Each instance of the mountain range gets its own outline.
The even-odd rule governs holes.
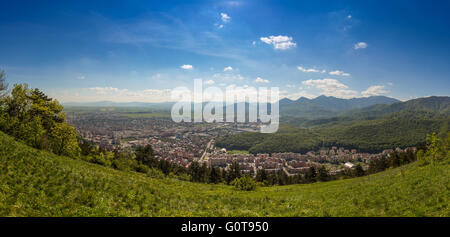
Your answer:
[[[401,101],[396,99],[384,96],[375,96],[359,98],[345,99],[322,95],[313,99],[302,97],[296,100],[292,100],[285,98],[280,101],[280,113],[282,116],[286,116],[310,118],[324,118],[336,116],[345,111],[363,108],[379,104],[388,105]]]
[[[291,100],[287,98],[279,100],[280,115],[283,120],[290,120],[300,118],[310,120],[328,120],[337,117],[341,119],[350,117],[355,118],[365,118],[363,119],[378,118],[396,112],[408,113],[412,111],[423,113],[435,113],[443,115],[450,115],[450,97],[446,96],[434,96],[415,99],[403,102],[396,99],[384,96],[376,96],[359,98],[345,99],[322,95],[313,99],[302,97],[296,100]],[[70,107],[78,106],[83,107],[89,106],[92,107],[133,107],[146,108],[166,112],[170,112],[174,102],[155,103],[135,102],[130,102],[122,103],[106,101],[100,102],[66,103],[64,105]],[[249,103],[246,103],[247,108]]]

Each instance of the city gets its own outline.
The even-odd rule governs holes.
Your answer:
[[[379,153],[373,154],[359,152],[355,149],[349,149],[333,146],[328,148],[324,147],[316,151],[310,151],[303,154],[290,152],[268,154],[264,153],[252,154],[246,151],[235,151],[215,146],[215,139],[225,136],[245,132],[257,132],[259,128],[258,123],[176,123],[167,117],[129,117],[122,114],[123,113],[107,112],[88,112],[77,114],[68,112],[68,122],[74,125],[81,136],[85,139],[109,151],[131,149],[140,146],[151,145],[155,153],[155,158],[171,162],[187,168],[195,161],[213,167],[218,167],[228,170],[233,163],[238,163],[242,173],[255,176],[258,169],[263,169],[269,173],[275,173],[281,170],[289,176],[306,173],[312,167],[326,166],[330,175],[339,175],[346,169],[352,169],[359,163],[365,171],[370,161],[392,153],[393,149],[387,149]],[[400,148],[395,149],[399,153],[410,149],[415,152],[416,147],[402,149]]]

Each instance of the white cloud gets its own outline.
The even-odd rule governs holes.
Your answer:
[[[231,71],[234,69],[230,66],[226,67],[225,66],[224,71]]]
[[[326,79],[322,79],[312,80],[314,79],[307,80],[302,82],[302,84],[309,86],[317,87],[317,88],[321,89],[336,88],[340,88],[340,89],[344,88],[348,88],[349,87],[341,83],[337,80],[336,79],[324,78]]]
[[[362,96],[367,97],[372,96],[376,96],[387,93],[386,89],[385,91],[383,85],[374,85],[376,86],[371,86],[366,90],[361,92]]]
[[[302,66],[298,66],[297,69],[303,72],[321,72],[319,70],[310,68],[310,69],[303,68]]]
[[[368,46],[368,44],[364,42],[359,42],[355,44],[354,47],[355,50],[367,48]]]
[[[152,75],[150,79],[155,80],[155,79],[159,79],[163,76],[159,73],[156,74],[153,75],[153,77]]]
[[[95,87],[91,88],[88,88],[89,90],[94,91],[99,95],[105,95],[115,93],[119,93],[129,91],[126,89],[121,89],[110,87]]]
[[[329,72],[330,75],[345,76],[352,76],[348,73],[346,73],[342,71],[338,70],[334,71]]]
[[[192,65],[185,64],[187,65],[183,65],[179,67],[186,70],[190,70],[194,68],[193,67]]]
[[[269,83],[269,80],[263,79],[259,77],[257,77],[254,82],[259,83]]]
[[[219,29],[225,28],[224,27],[224,25],[228,23],[231,19],[231,18],[228,14],[224,13],[220,13],[222,24],[220,23],[215,23],[214,25]]]
[[[170,101],[170,89],[154,89],[136,90],[122,89],[111,87],[94,87],[92,88],[87,88],[76,92],[82,94],[77,98],[73,98],[73,95],[65,96],[65,101],[80,101],[80,99],[86,101],[104,101],[127,102],[137,101],[146,102],[157,102]],[[93,90],[94,94],[90,93]]]
[[[172,91],[169,89],[163,89],[161,90],[157,89],[145,89],[147,90],[143,90],[144,95],[145,94],[152,95],[166,95],[170,93]]]
[[[221,15],[221,20],[226,23],[230,21],[231,18],[228,14],[224,13],[219,14]]]
[[[234,74],[232,70],[231,72],[223,73],[217,73],[213,75],[213,78],[218,80],[218,81],[231,83],[234,82],[240,81],[244,80],[244,78],[241,74],[235,73]]]
[[[293,39],[292,37],[279,35],[277,36],[261,37],[260,40],[265,43],[271,45],[273,45],[274,49],[283,50],[289,49],[293,47],[296,47],[296,43],[292,41]]]
[[[81,75],[76,78],[79,80],[84,80],[85,78],[85,76],[83,75]]]
[[[335,79],[326,78],[324,79],[320,79],[314,80],[312,79],[304,81],[301,83],[309,87],[312,87],[321,90],[321,94],[327,95],[328,96],[332,96],[340,98],[352,98],[357,96],[359,94],[355,91],[347,88],[349,87]]]
[[[256,41],[252,41],[252,45],[256,45]]]
[[[295,93],[287,94],[283,97],[285,97],[292,100],[296,100],[300,98],[300,97],[304,97],[310,99],[317,97],[317,95],[315,94],[313,94],[305,90],[301,90]]]
[[[352,17],[352,15],[348,15],[347,18],[347,19],[351,19]]]
[[[62,90],[50,91],[49,95],[54,98],[58,98],[58,100],[64,103],[69,102],[91,102],[102,101],[125,102],[161,102],[174,101],[171,97],[171,89],[151,89],[133,90],[124,88],[106,87],[94,87],[90,88],[74,89],[66,90]]]
[[[208,80],[203,83],[206,85],[212,85],[216,82],[213,80]]]

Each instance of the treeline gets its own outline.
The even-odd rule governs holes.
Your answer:
[[[134,149],[117,150],[110,152],[96,146],[90,142],[85,140],[80,145],[81,149],[82,159],[89,162],[124,171],[134,171],[147,174],[149,177],[158,178],[169,177],[187,181],[215,184],[222,183],[229,185],[236,179],[244,177],[237,163],[233,163],[228,169],[224,169],[217,167],[211,167],[195,161],[190,164],[187,168],[178,164],[162,159],[157,159],[151,145],[139,146]]]
[[[191,180],[185,167],[176,164],[163,159],[157,159],[151,146],[152,145],[139,146],[133,149],[132,148],[126,149],[117,149],[113,151],[108,151],[90,142],[80,138],[81,140],[80,144],[81,154],[80,158],[85,161],[116,169],[124,171],[133,171],[146,174],[150,177],[157,178],[162,178],[167,176],[176,177],[183,180]]]
[[[371,174],[383,171],[389,168],[394,168],[413,162],[417,160],[417,156],[415,154],[412,150],[408,149],[408,151],[404,152],[399,152],[395,151],[388,155],[385,155],[380,158],[376,159],[370,161],[369,164],[368,174]]]
[[[255,180],[267,186],[276,185],[305,184],[309,183],[330,181],[345,178],[350,178],[364,176],[366,173],[359,163],[354,169],[346,168],[343,172],[339,174],[331,175],[329,171],[325,165],[312,166],[305,172],[289,176],[285,172],[281,170],[274,173],[269,173],[263,169],[259,169],[256,175]]]

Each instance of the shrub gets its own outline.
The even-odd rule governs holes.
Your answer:
[[[153,178],[161,179],[165,178],[165,174],[160,170],[155,168],[150,168],[148,172],[147,171],[147,176]]]
[[[233,185],[235,189],[243,191],[251,191],[256,189],[256,182],[250,176],[246,175],[247,176],[242,176],[244,177],[234,179],[231,183],[231,185]]]
[[[448,159],[450,152],[448,145],[450,142],[450,133],[447,133],[447,139],[443,139],[438,137],[435,132],[431,134],[428,134],[426,140],[427,142],[425,151],[421,150],[418,151],[417,156],[420,165],[435,164],[440,161],[447,159]]]

